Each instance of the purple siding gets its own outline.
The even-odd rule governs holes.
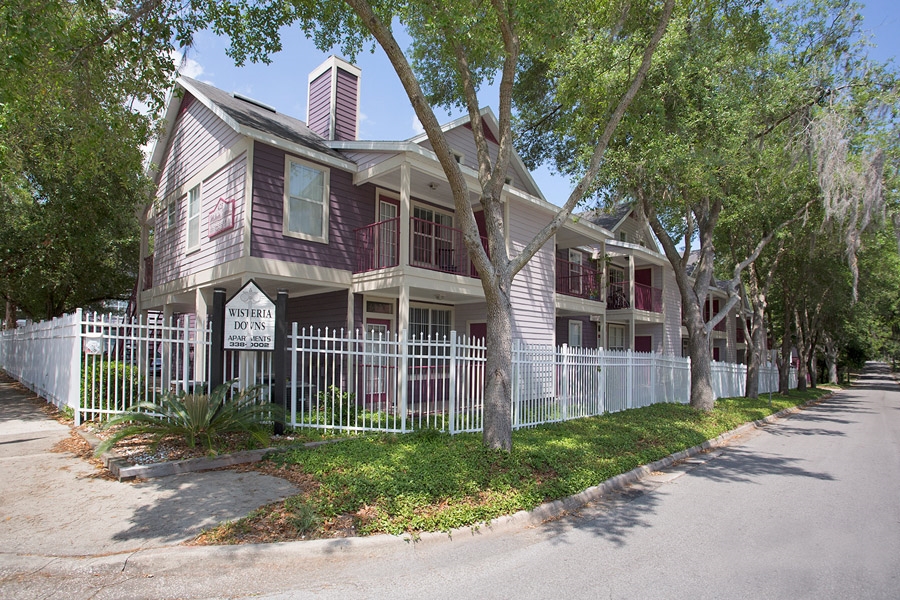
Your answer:
[[[569,344],[568,334],[569,321],[573,320],[582,322],[582,347],[592,349],[596,349],[598,340],[596,323],[591,322],[587,315],[582,317],[557,317],[556,322],[556,345]]]
[[[357,136],[358,90],[358,81],[357,77],[341,69],[336,69],[337,77],[335,117],[335,130],[334,139],[353,141]]]
[[[287,320],[289,324],[296,322],[301,330],[305,328],[323,329],[347,329],[347,301],[348,295],[346,291],[341,290],[310,296],[306,296],[295,298],[289,298],[287,306]]]
[[[251,246],[251,256],[313,265],[352,271],[356,264],[355,229],[374,222],[375,216],[375,187],[371,185],[353,186],[351,173],[330,167],[329,244],[325,244],[283,236],[285,151],[257,142],[254,149],[253,194]]]
[[[186,108],[180,112],[170,137],[169,146],[160,166],[159,184],[157,198],[164,199],[186,181],[219,155],[239,141],[240,137],[231,127],[200,102],[197,101],[187,92],[181,104]]]
[[[186,195],[177,198],[175,224],[170,228],[167,223],[167,205],[163,205],[156,218],[153,285],[159,285],[187,275],[198,273],[204,269],[239,258],[242,252],[243,236],[241,223],[243,222],[247,163],[246,154],[242,154],[200,183],[200,246],[187,255],[186,247]],[[209,215],[220,199],[234,200],[234,228],[209,238]]]
[[[331,70],[327,70],[309,84],[308,100],[309,104],[308,111],[308,127],[314,132],[327,139],[330,137],[331,119]]]

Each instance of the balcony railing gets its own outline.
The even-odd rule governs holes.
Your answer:
[[[657,313],[662,313],[662,289],[638,283],[634,283],[634,298],[633,307],[638,310]],[[606,302],[608,310],[627,309],[632,307],[632,303],[629,298],[629,281],[610,283]]]
[[[597,270],[585,265],[560,259],[556,260],[556,292],[565,295],[595,300],[600,300],[601,295],[600,274]]]
[[[643,284],[635,283],[635,308],[649,312],[662,313],[662,289],[649,286]]]
[[[360,273],[380,269],[398,266],[399,262],[400,224],[400,218],[393,218],[356,229],[357,265],[356,272]]]
[[[463,231],[426,220],[411,218],[410,223],[410,251],[409,262],[410,266],[448,273],[473,277],[478,277],[469,258],[463,239]],[[400,218],[394,218],[360,228],[355,231],[357,248],[357,267],[355,272],[359,273],[398,266],[400,250]],[[482,245],[487,248],[487,239],[482,237]]]

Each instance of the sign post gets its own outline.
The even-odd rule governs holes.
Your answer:
[[[210,379],[208,392],[210,393],[224,383],[224,353],[223,340],[226,290],[222,288],[215,288],[213,294],[212,323],[210,335],[210,350],[209,354],[210,366]]]
[[[274,433],[281,436],[285,430],[284,416],[286,416],[287,410],[286,386],[287,356],[286,349],[287,335],[286,316],[288,293],[286,289],[279,289],[277,293],[275,322],[273,368],[274,380],[272,384],[272,402],[281,408],[283,412],[274,422]]]

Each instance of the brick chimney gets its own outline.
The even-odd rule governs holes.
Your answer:
[[[309,75],[307,125],[314,132],[329,140],[353,141],[357,139],[358,131],[359,101],[359,89],[361,69],[335,56],[331,56]]]

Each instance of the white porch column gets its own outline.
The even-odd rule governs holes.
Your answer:
[[[628,256],[628,263],[629,299],[629,305],[633,312],[636,308],[635,285],[634,278],[635,274],[634,263],[634,256]],[[631,348],[633,350],[633,342]]]
[[[409,333],[409,323],[410,311],[409,302],[410,300],[409,285],[405,283],[400,287],[400,292],[398,306],[398,317],[397,332],[404,332],[408,337]]]
[[[411,194],[410,190],[411,182],[410,167],[408,163],[403,163],[400,167],[400,208],[399,219],[400,245],[399,264],[402,269],[409,265],[411,228]]]
[[[197,337],[194,347],[194,355],[193,372],[191,376],[194,381],[207,381],[207,341],[208,323],[210,308],[212,301],[212,289],[205,289],[199,288],[196,290],[195,309],[196,322],[195,333]]]

